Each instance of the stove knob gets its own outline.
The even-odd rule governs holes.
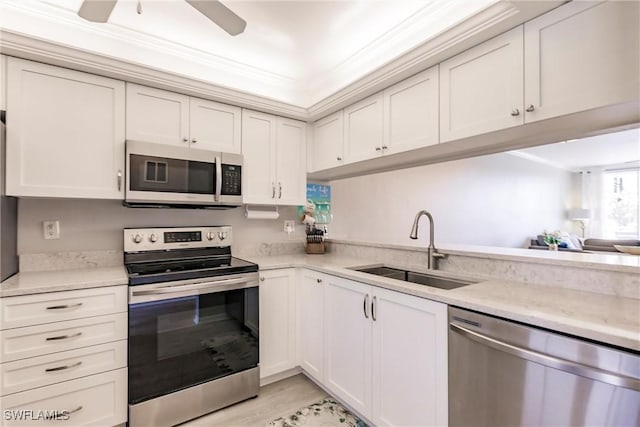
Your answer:
[[[214,240],[215,236],[216,235],[212,232],[208,232],[206,236],[209,241]]]
[[[225,240],[227,237],[228,233],[226,232],[218,232],[218,236],[221,241]]]
[[[136,236],[132,236],[132,238],[133,242],[137,244],[141,243],[142,239],[142,236],[139,234],[134,235]]]
[[[155,234],[151,234],[149,237],[149,241],[152,243],[158,242],[157,241],[157,236]]]

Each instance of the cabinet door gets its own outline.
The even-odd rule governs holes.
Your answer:
[[[523,124],[523,30],[520,26],[466,51],[440,64],[440,141],[445,142]]]
[[[295,270],[291,269],[265,271],[260,273],[259,304],[260,362],[260,377],[264,378],[296,367],[295,346]]]
[[[597,2],[571,2],[525,24],[524,40],[525,52],[525,89],[526,121],[530,122],[607,105],[640,99],[640,2]]]
[[[343,164],[343,156],[344,128],[343,111],[341,110],[314,123],[314,129],[311,153],[312,153],[310,164],[312,171],[317,171],[339,166]]]
[[[370,416],[371,400],[371,321],[370,317],[371,287],[361,283],[334,277],[326,276],[327,280],[324,286],[324,328],[325,380],[324,385],[334,394],[364,416]]]
[[[16,196],[63,197],[77,198],[118,199],[123,198],[125,93],[123,82],[84,73],[14,58],[8,58],[6,177],[6,194]]]
[[[435,66],[413,77],[403,81],[385,90],[383,94],[384,100],[384,143],[382,148],[383,154],[400,152],[436,144],[439,142],[439,131],[438,67]]]
[[[189,111],[190,115],[190,146],[196,148],[241,154],[241,108],[198,98],[191,98]]]
[[[396,426],[446,426],[448,418],[447,379],[447,308],[444,304],[396,292],[375,288],[372,311],[374,317],[373,326],[373,421],[375,425]]]
[[[242,152],[244,159],[242,178],[243,203],[250,204],[276,204],[277,199],[276,166],[276,142],[277,132],[275,116],[243,109],[242,116]]]
[[[298,342],[298,363],[303,370],[318,381],[323,383],[323,293],[325,276],[319,273],[303,269],[300,275],[300,280],[296,287],[298,313],[297,322],[298,328],[297,332]]]
[[[349,163],[372,158],[382,154],[383,138],[383,105],[382,92],[359,102],[344,109],[345,147],[345,160]]]
[[[286,119],[281,117],[277,117],[277,153],[276,160],[277,164],[276,168],[277,174],[277,203],[280,205],[304,205],[306,201],[306,124],[302,122]]]
[[[126,138],[130,140],[135,140],[182,146],[187,146],[189,139],[189,97],[184,95],[158,89],[127,83],[127,115]]]

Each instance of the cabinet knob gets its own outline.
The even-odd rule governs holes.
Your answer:
[[[533,104],[531,104],[527,106],[526,111],[527,112],[532,112],[536,109],[535,108]]]
[[[339,161],[342,161],[342,157],[339,156],[335,158]]]
[[[197,143],[197,139],[195,138],[194,138],[190,141],[193,143]]]
[[[516,108],[512,110],[511,113],[512,116],[519,116],[520,114],[520,113],[519,109]]]
[[[322,279],[317,278],[319,279],[316,280],[318,284],[322,283]]]
[[[188,138],[185,137],[181,140],[184,142],[188,142]]]

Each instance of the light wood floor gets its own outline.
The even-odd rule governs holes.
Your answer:
[[[263,427],[271,421],[285,415],[289,415],[298,410],[327,396],[326,392],[320,388],[301,374],[262,387],[257,398],[251,399],[188,422],[179,427],[211,427],[215,426],[238,427],[258,426]]]

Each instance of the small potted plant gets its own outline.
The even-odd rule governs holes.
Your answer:
[[[550,250],[557,251],[558,249],[558,245],[560,241],[558,232],[550,233],[549,233],[545,231],[543,235],[544,242],[548,245],[549,249]]]

